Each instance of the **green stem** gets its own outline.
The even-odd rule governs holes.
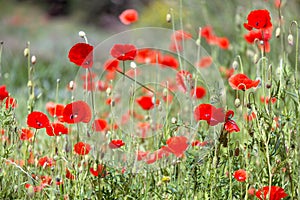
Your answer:
[[[3,45],[3,41],[0,41],[0,81],[2,78],[2,53]]]

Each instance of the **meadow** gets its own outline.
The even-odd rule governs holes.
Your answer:
[[[143,10],[140,6],[127,8],[117,18],[120,30],[111,33],[103,31],[100,36],[87,26],[83,29],[60,21],[66,32],[47,41],[47,32],[54,28],[48,21],[41,38],[35,35],[38,41],[28,41],[18,34],[18,38],[25,42],[14,47],[15,53],[7,49],[5,39],[0,44],[0,134],[1,138],[0,157],[0,199],[218,199],[259,199],[263,200],[300,199],[300,149],[299,124],[300,120],[299,41],[299,12],[300,2],[296,0],[258,0],[247,2],[233,1],[225,5],[219,1],[174,1],[152,1]],[[0,33],[14,38],[13,30],[20,29],[19,23],[24,23],[21,33],[25,33],[27,21],[19,22],[20,18],[7,22],[15,28],[2,29]],[[44,22],[39,18],[38,23],[27,26],[28,30],[37,30]]]

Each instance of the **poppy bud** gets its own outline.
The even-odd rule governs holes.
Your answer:
[[[134,62],[130,62],[130,67],[134,69],[137,67],[136,63]]]
[[[234,152],[235,157],[236,156],[239,156],[239,152],[240,152],[239,148],[237,147]]]
[[[293,46],[294,42],[293,40],[293,36],[294,35],[290,34],[288,36],[288,41],[289,45]]]
[[[277,27],[275,33],[276,38],[279,38],[281,30],[280,27]]]
[[[29,80],[27,84],[27,87],[32,87],[32,81]]]
[[[83,38],[86,37],[86,33],[83,31],[79,31],[78,35]]]
[[[112,95],[111,94],[111,88],[109,86],[106,90],[107,97],[108,96]]]
[[[70,81],[68,85],[68,89],[71,90],[75,89],[74,88],[74,81]]]
[[[172,17],[170,13],[167,13],[166,17],[166,21],[169,23],[172,21]]]
[[[176,124],[177,123],[177,119],[174,117],[172,117],[171,122],[172,124]]]
[[[238,108],[241,104],[241,102],[239,98],[236,98],[234,102],[234,105]]]
[[[60,79],[57,79],[57,83],[60,83]]]
[[[29,53],[29,49],[27,48],[25,48],[24,51],[24,57],[27,57]]]
[[[196,43],[197,46],[200,46],[201,41],[200,38],[198,38],[195,43]]]
[[[34,65],[36,62],[36,56],[33,55],[31,58],[31,63]]]
[[[235,60],[232,64],[232,68],[235,70],[237,70],[239,66],[238,62]]]
[[[3,45],[5,43],[2,41],[0,41],[0,45]]]
[[[163,96],[166,97],[167,97],[168,93],[168,89],[166,88],[164,88],[163,91]]]

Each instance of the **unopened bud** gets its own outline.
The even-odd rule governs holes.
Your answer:
[[[172,124],[176,124],[177,123],[177,119],[174,117],[172,117],[171,122]]]
[[[172,17],[170,13],[169,12],[166,16],[166,20],[169,24],[172,20]]]
[[[253,61],[255,65],[258,61],[259,59],[259,58],[258,54],[256,54],[253,56]]]
[[[269,89],[270,89],[272,85],[271,81],[270,83],[266,83],[266,88]]]
[[[280,27],[277,27],[275,33],[276,38],[279,38],[281,30]]]
[[[200,38],[198,38],[195,43],[196,43],[197,46],[200,46],[201,40],[200,42]]]
[[[137,67],[136,63],[134,62],[130,62],[130,67],[134,69]]]
[[[29,53],[29,49],[27,48],[25,48],[24,51],[24,57],[27,57]]]
[[[288,44],[292,46],[293,46],[294,42],[293,40],[293,36],[294,35],[290,34],[288,36]]]
[[[31,58],[31,63],[34,65],[36,62],[36,56],[33,55]]]
[[[71,90],[75,89],[74,88],[74,81],[70,81],[68,85],[68,89]]]
[[[239,65],[237,61],[235,60],[234,62],[233,60],[232,67],[235,71],[236,70],[238,69]]]
[[[241,102],[239,98],[236,98],[234,102],[235,107],[237,107],[238,108],[241,104]]]
[[[107,97],[108,96],[110,96],[111,92],[111,88],[109,86],[106,90]]]
[[[78,35],[83,38],[87,35],[86,34],[84,31],[79,31]]]

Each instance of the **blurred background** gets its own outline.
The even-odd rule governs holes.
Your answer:
[[[166,22],[166,15],[171,7],[174,11],[175,15],[175,29],[180,29],[179,16],[180,0],[89,0],[87,1],[75,0],[0,0],[0,41],[4,41],[2,56],[2,76],[0,84],[7,84],[9,89],[26,86],[27,77],[22,75],[26,73],[26,60],[23,56],[23,51],[26,46],[27,41],[31,41],[31,48],[32,54],[36,55],[38,61],[37,66],[38,75],[41,81],[40,87],[47,91],[55,87],[56,79],[62,79],[62,84],[67,84],[76,74],[77,69],[67,59],[68,52],[71,46],[76,43],[83,40],[77,35],[80,30],[84,30],[87,34],[90,43],[96,45],[113,34],[129,29],[134,28],[151,26],[172,28],[171,24]],[[278,10],[275,6],[275,0],[256,0],[246,1],[234,0],[230,1],[210,0],[182,0],[182,15],[183,29],[193,34],[194,38],[198,36],[198,28],[207,25],[211,25],[214,29],[216,35],[228,37],[232,44],[239,45],[243,36],[246,32],[241,25],[246,21],[247,15],[252,9],[269,9],[271,13],[272,21],[275,28],[279,24],[278,15]],[[286,30],[292,20],[299,20],[300,12],[300,0],[282,0],[282,12],[284,24]],[[121,12],[129,8],[135,8],[139,13],[139,21],[129,26],[125,26],[119,21],[118,17]],[[224,53],[227,57],[234,57],[234,52]],[[230,59],[224,63],[221,64],[229,65]],[[204,48],[210,49],[209,45]]]

